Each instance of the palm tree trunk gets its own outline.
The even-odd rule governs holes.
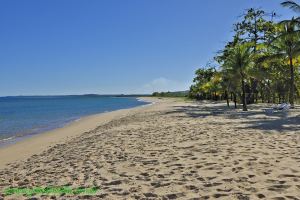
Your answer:
[[[227,104],[227,107],[229,107],[229,102],[228,93],[226,89],[225,91],[225,96]]]
[[[260,93],[262,102],[263,104],[265,100],[263,88],[261,88]]]
[[[236,93],[233,93],[233,98],[235,110],[237,108],[237,104]]]
[[[256,92],[255,103],[258,103],[258,92]]]
[[[255,101],[255,93],[257,89],[257,87],[258,81],[256,79],[252,78],[251,79],[250,86],[251,84],[250,88],[249,103],[254,103]]]
[[[290,66],[290,88],[289,101],[291,105],[291,108],[294,108],[294,70],[293,61],[292,57],[289,58]]]
[[[270,82],[271,81],[267,80],[267,92],[268,98],[267,96],[268,100],[267,98],[267,103],[270,103],[271,101],[271,91],[270,87],[271,89]]]
[[[243,76],[242,77],[242,97],[243,111],[247,111],[247,104],[246,100],[245,87],[245,82]]]

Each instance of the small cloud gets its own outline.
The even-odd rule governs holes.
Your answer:
[[[188,90],[191,83],[186,82],[182,82],[168,79],[163,77],[162,77],[155,79],[148,83],[143,86],[143,88],[144,92],[149,93],[158,92],[177,91],[181,91]]]

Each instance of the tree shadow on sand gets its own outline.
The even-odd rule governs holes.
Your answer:
[[[274,130],[275,131],[300,131],[300,113],[299,108],[291,110],[287,113],[285,112],[281,112],[273,113],[268,115],[263,111],[261,107],[254,106],[248,110],[250,111],[244,112],[238,109],[229,108],[224,104],[215,104],[211,106],[205,106],[205,104],[200,104],[193,106],[174,106],[172,110],[165,114],[179,114],[175,117],[182,118],[186,117],[199,118],[205,118],[211,116],[218,116],[230,119],[234,119],[229,123],[234,127],[239,127],[239,129],[258,129],[268,131]]]
[[[288,116],[284,114],[277,114],[277,117],[275,118],[270,119],[262,118],[257,118],[256,120],[248,121],[241,122],[246,125],[246,126],[241,129],[253,128],[251,129],[269,130],[273,130],[281,132],[286,131],[299,131],[300,129],[300,115],[292,116]]]

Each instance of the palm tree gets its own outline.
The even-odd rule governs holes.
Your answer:
[[[261,58],[261,61],[277,59],[281,59],[287,62],[289,66],[290,79],[289,100],[290,103],[292,108],[294,107],[295,87],[295,69],[294,62],[296,57],[300,55],[300,35],[298,27],[298,21],[293,18],[294,19],[288,20],[286,20],[279,23],[280,29],[278,36],[269,44],[273,52],[269,55]]]
[[[251,45],[247,44],[237,44],[229,50],[231,52],[230,53],[223,66],[227,70],[232,72],[236,75],[235,77],[239,79],[241,82],[241,87],[242,93],[241,97],[243,106],[243,111],[247,111],[246,90],[245,86],[246,82],[245,81],[247,77],[246,78],[247,71],[252,62],[251,47]]]
[[[236,94],[238,90],[238,83],[235,81],[239,79],[239,78],[237,75],[230,67],[226,68],[226,66],[221,66],[222,68],[221,74],[222,76],[222,80],[221,85],[225,93],[226,103],[227,101],[227,107],[229,107],[229,93],[231,96],[231,100],[235,101],[234,102],[234,106],[235,110],[237,108],[236,101]],[[233,96],[233,100],[232,98]]]

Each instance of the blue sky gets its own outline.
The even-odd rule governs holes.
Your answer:
[[[232,25],[245,10],[250,7],[263,8],[268,11],[274,10],[284,18],[296,15],[292,11],[281,7],[279,0],[149,0],[47,0],[42,1],[38,0],[1,0],[0,8],[0,96],[17,95],[75,94],[94,93],[104,94],[123,93],[150,93],[154,91],[173,90],[186,90],[191,83],[195,69],[205,65],[226,42],[231,39],[232,31]]]

